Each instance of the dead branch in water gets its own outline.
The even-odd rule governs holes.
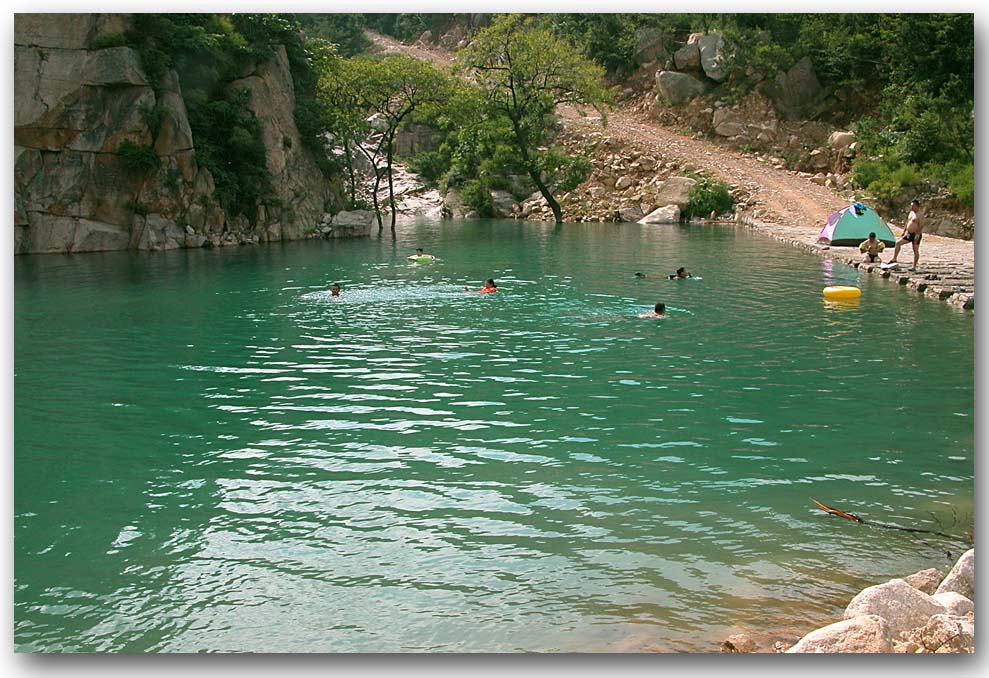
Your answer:
[[[935,530],[920,528],[902,526],[871,521],[867,521],[854,514],[830,507],[812,498],[810,498],[813,503],[824,512],[842,517],[852,521],[871,526],[887,529],[891,529],[913,533],[919,533],[935,535],[958,541],[965,541],[962,537],[956,535],[952,535],[939,530]],[[942,521],[934,519],[940,525]]]

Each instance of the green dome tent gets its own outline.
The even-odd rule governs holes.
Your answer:
[[[868,237],[870,232],[875,232],[877,239],[889,246],[895,245],[895,237],[889,227],[874,210],[860,203],[856,202],[831,214],[819,235],[818,242],[836,246],[857,246]]]

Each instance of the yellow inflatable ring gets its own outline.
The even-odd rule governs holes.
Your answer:
[[[823,289],[823,295],[829,299],[839,299],[843,300],[848,299],[854,299],[860,297],[861,291],[858,287],[848,286],[830,286]]]

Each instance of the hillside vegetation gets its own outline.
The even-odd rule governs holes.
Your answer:
[[[737,101],[756,91],[771,100],[784,96],[776,76],[807,57],[826,94],[796,113],[804,119],[819,121],[856,133],[857,149],[850,174],[853,184],[881,200],[895,201],[918,192],[951,200],[963,212],[974,207],[974,15],[966,14],[627,14],[541,14],[530,18],[535,29],[548,31],[606,70],[608,82],[625,88],[645,68],[654,70],[672,62],[672,52],[694,33],[717,32],[725,37],[726,76],[709,95],[709,100]],[[331,26],[325,26],[321,36],[342,44],[354,44],[365,26],[405,41],[428,40],[453,50],[465,46],[500,17],[482,14],[376,14],[372,15],[337,15]],[[431,157],[420,161],[426,172],[436,175],[444,168],[440,158]],[[507,182],[485,173],[495,184]],[[642,55],[651,44],[651,54]]]

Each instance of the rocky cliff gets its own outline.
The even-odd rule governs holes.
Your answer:
[[[128,15],[96,14],[20,14],[15,17],[15,76],[14,231],[15,253],[73,252],[128,249],[153,250],[303,238],[313,234],[325,213],[336,211],[342,202],[340,186],[326,180],[300,139],[293,117],[295,95],[284,49],[231,85],[251,91],[249,107],[260,122],[273,193],[262,197],[256,218],[233,218],[220,207],[211,173],[196,160],[196,147],[178,77],[172,71],[154,89],[143,72],[138,54],[128,46],[93,48],[126,31]]]

